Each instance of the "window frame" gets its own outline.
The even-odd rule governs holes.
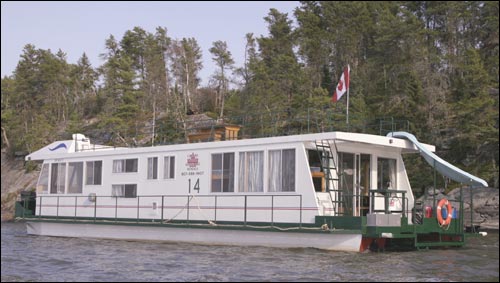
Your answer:
[[[103,165],[102,167],[103,161],[101,160],[94,160],[92,161],[86,161],[85,164],[86,168],[85,173],[86,174],[85,179],[85,185],[98,185],[102,185],[102,171]],[[92,164],[92,181],[91,183],[87,182],[89,181],[89,164]],[[99,172],[99,177],[100,177],[99,181],[101,181],[97,184],[96,181],[96,172]],[[96,171],[96,163],[100,163],[100,170],[98,171]]]
[[[137,184],[112,184],[112,191],[111,196],[117,198],[137,198]],[[134,191],[133,192],[132,196],[128,195],[127,193],[127,189],[130,190]],[[120,189],[120,194],[117,194],[115,189],[118,189],[118,187],[122,187]]]
[[[82,194],[83,192],[83,180],[84,162],[82,161],[79,161],[75,162],[68,162],[67,169],[68,173],[67,188],[67,193],[70,194]],[[72,181],[76,181],[72,177],[76,178],[77,192],[74,192],[70,191],[72,188]],[[73,167],[73,176],[70,176],[70,168]],[[80,174],[81,179],[78,185],[78,174]],[[80,168],[78,168],[78,164],[80,164]]]
[[[49,194],[65,194],[66,192],[66,187],[67,177],[66,179],[67,171],[67,167],[68,167],[66,162],[53,162],[55,163],[51,163],[50,174],[49,190]],[[53,192],[53,187],[55,184],[55,192]],[[54,167],[56,167],[56,173],[54,173]],[[60,169],[62,165],[65,169]],[[62,185],[62,191],[59,190]],[[63,171],[64,170],[64,172],[60,172]]]
[[[175,170],[175,159],[176,159],[175,155],[167,155],[163,157],[163,179],[166,180],[175,180],[175,175],[176,171]],[[166,167],[167,163],[166,161],[168,158],[168,175],[170,176],[166,176],[167,174]]]
[[[112,173],[138,173],[139,170],[138,169],[139,165],[138,158],[129,158],[125,159],[119,159],[113,160],[112,167]],[[135,161],[135,168],[132,168],[136,170],[134,171],[127,171],[130,165],[129,164],[130,161]],[[115,162],[120,162],[122,163],[120,167],[121,169],[121,171],[116,171],[117,167]],[[132,165],[133,167],[133,162]]]
[[[396,190],[398,187],[398,162],[397,158],[388,157],[384,156],[377,156],[377,189],[382,190],[389,189],[389,188],[387,183],[390,183],[390,189]],[[387,178],[388,176],[389,181],[384,184],[384,173],[387,173]],[[384,166],[386,164],[387,168]],[[382,168],[379,166],[382,165]],[[390,163],[393,162],[393,164]]]
[[[158,174],[159,170],[158,157],[156,156],[152,156],[154,157],[148,157],[147,160],[147,180],[158,180]],[[150,160],[152,160],[153,161],[152,168],[153,171],[151,172],[150,169]],[[151,174],[149,173],[153,173]]]
[[[267,192],[272,193],[290,193],[297,192],[297,181],[296,183],[297,175],[297,158],[296,156],[297,152],[296,148],[283,148],[279,149],[272,149],[268,150],[268,159],[267,163],[268,167],[267,169],[268,175],[268,183]],[[284,172],[284,168],[288,168],[289,166],[288,162],[284,162],[284,151],[293,151],[292,158],[293,156],[293,169],[289,173],[293,174],[293,178],[287,181],[286,180]],[[278,171],[274,173],[271,166],[272,158],[272,152],[280,152],[279,159],[279,163],[280,161],[279,167],[280,167]],[[270,190],[273,186],[272,181],[273,183],[273,174],[278,173],[280,178],[279,183],[280,187],[276,190]],[[286,185],[292,185],[291,190],[284,190],[285,186],[285,183],[289,183]]]
[[[265,185],[264,171],[265,161],[265,150],[255,150],[253,151],[242,151],[238,153],[239,160],[238,161],[238,192],[243,193],[263,193]],[[249,154],[260,154],[261,156],[259,157],[261,162],[259,168],[256,170],[259,170],[258,176],[261,180],[259,181],[261,186],[260,190],[252,191],[248,190],[250,187],[251,174],[250,176],[249,171],[252,169],[249,163]]]
[[[211,166],[210,170],[211,174],[210,183],[210,193],[235,193],[235,160],[236,156],[235,152],[221,152],[219,153],[211,153]],[[222,156],[221,157],[221,169],[214,169],[214,156],[218,155]],[[229,159],[232,154],[232,161],[228,164],[230,164],[228,169],[224,169],[226,154]],[[226,170],[228,175],[228,190],[224,192],[224,182]],[[220,180],[220,187],[218,191],[214,191],[214,180]],[[220,179],[214,179],[214,170],[220,171]]]

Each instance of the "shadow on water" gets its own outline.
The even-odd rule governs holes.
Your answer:
[[[499,257],[498,232],[490,231],[487,237],[468,239],[467,245],[463,248],[381,253],[374,252],[360,253],[334,252],[315,249],[300,248],[290,249],[236,246],[215,246],[184,243],[174,243],[51,237],[26,235],[26,229],[23,223],[2,223],[1,266],[1,281],[115,281],[119,282],[138,281],[335,281],[499,281]]]

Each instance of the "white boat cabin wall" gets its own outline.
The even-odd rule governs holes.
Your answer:
[[[369,190],[390,189],[405,192],[405,200],[398,194],[397,202],[406,201],[406,210],[411,213],[413,197],[401,153],[417,152],[413,145],[403,140],[360,134],[334,132],[295,136],[149,147],[145,148],[116,148],[94,145],[82,135],[76,135],[73,140],[56,142],[28,156],[32,160],[44,160],[37,187],[36,215],[79,218],[140,219],[163,220],[298,223],[315,223],[315,215],[339,215],[364,216],[372,209],[379,212],[384,209],[384,197],[376,197],[373,204],[369,203]],[[327,159],[329,152],[334,158]],[[320,142],[326,147],[318,147]],[[318,164],[327,160],[328,164]],[[395,205],[396,210],[402,207]],[[433,146],[427,146],[433,151]]]

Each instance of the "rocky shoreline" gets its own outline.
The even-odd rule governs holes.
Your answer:
[[[15,159],[13,160],[8,158],[6,153],[2,150],[1,155],[1,221],[9,221],[14,219],[15,203],[21,191],[29,190],[35,188],[39,173],[39,170],[35,170],[31,172],[27,173],[24,167],[24,159]]]

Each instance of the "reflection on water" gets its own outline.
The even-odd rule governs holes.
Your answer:
[[[74,238],[63,238],[27,235],[24,223],[2,223],[1,233],[1,281],[8,281],[468,281],[499,281],[499,257],[498,232],[490,232],[487,237],[469,239],[466,247],[460,248],[404,252],[362,253],[333,252],[314,249],[289,249],[257,247],[211,246],[182,243],[168,243]]]

